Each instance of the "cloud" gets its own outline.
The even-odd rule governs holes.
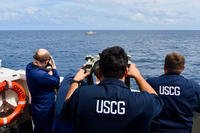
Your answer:
[[[39,11],[39,9],[35,7],[27,7],[26,10],[27,13],[31,15],[32,14],[34,14]]]
[[[0,15],[0,21],[3,21],[16,19],[20,17],[20,14],[16,12],[8,11],[10,12],[1,12]]]
[[[163,22],[166,24],[176,24],[177,22],[177,20],[175,19],[166,18],[168,19],[163,19]]]
[[[145,15],[139,12],[135,14],[134,13],[133,17],[131,17],[133,20],[138,21],[145,21],[146,19],[146,17],[144,16]]]
[[[0,2],[0,26],[2,21],[8,22],[8,24],[19,25],[23,26],[24,24],[32,26],[33,25],[43,25],[44,27],[50,25],[56,25],[68,27],[78,27],[85,26],[102,27],[106,25],[109,26],[118,27],[122,25],[126,25],[131,27],[133,25],[142,27],[147,25],[152,27],[161,26],[165,27],[165,25],[170,26],[186,25],[184,23],[197,24],[200,20],[200,15],[198,14],[200,11],[200,1],[198,0],[146,0],[83,0],[72,0],[68,1],[64,0],[56,0],[52,1],[48,0],[20,0],[13,2],[13,0],[7,0],[4,2]]]
[[[168,4],[172,5],[170,4],[180,3],[188,1],[188,0],[100,0],[102,1],[96,0],[85,0],[84,2],[81,0],[75,0],[75,2],[86,3],[95,3],[93,4],[98,3],[98,4],[101,3],[108,4],[113,3],[123,5],[133,5],[131,6],[138,5],[144,5],[142,6],[147,5],[155,4],[159,5],[163,4],[167,5],[165,4],[169,5]],[[197,0],[189,0],[191,1],[199,1]]]

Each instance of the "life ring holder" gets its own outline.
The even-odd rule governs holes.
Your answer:
[[[12,113],[5,117],[0,117],[0,126],[6,125],[12,122],[21,112],[24,108],[26,104],[26,95],[25,90],[19,83],[12,81],[13,82],[2,81],[4,82],[0,83],[0,92],[1,92],[7,89],[11,89],[12,91],[16,92],[16,93],[18,96],[18,101],[17,105]],[[5,99],[1,101],[3,102],[3,105],[5,101],[7,103]]]

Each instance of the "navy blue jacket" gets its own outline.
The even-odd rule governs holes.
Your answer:
[[[31,94],[31,99],[32,97],[31,104],[31,108],[36,111],[49,111],[53,106],[55,102],[55,93],[54,89],[59,86],[59,83],[60,79],[58,74],[56,70],[55,69],[51,70],[53,71],[53,75],[49,75],[47,71],[39,67],[34,65],[33,63],[29,63],[26,68],[26,75],[28,87]]]
[[[62,113],[61,113],[66,96],[69,89],[72,81],[74,77],[74,75],[70,74],[69,74],[65,76],[59,88],[57,95],[55,106],[55,113],[54,117],[53,132],[56,133],[72,133],[76,132],[74,130],[74,124],[72,120],[69,120],[62,116]],[[87,82],[83,81],[81,82],[81,86],[83,86],[87,84],[85,83]]]
[[[55,105],[54,121],[53,128],[53,133],[73,133],[74,131],[74,126],[72,121],[69,121],[63,118],[61,114],[62,109],[66,96],[67,93],[69,89],[74,76],[70,74],[69,74],[65,76],[62,82],[58,91],[58,92]]]
[[[156,77],[148,79],[147,82],[153,87],[163,100],[164,102],[164,106],[162,111],[153,121],[151,130],[155,133],[190,133],[192,129],[192,125],[193,111],[195,111],[199,112],[200,110],[200,87],[198,84],[191,80],[189,80],[180,75],[174,74],[166,74],[164,75],[159,76],[161,77]]]
[[[73,119],[75,122],[76,132],[91,133],[123,133],[121,132],[128,133],[126,132],[144,133],[148,132],[148,128],[151,120],[155,116],[160,112],[162,107],[162,103],[161,99],[157,96],[152,94],[148,94],[147,92],[131,92],[127,86],[120,80],[109,78],[111,79],[106,79],[97,85],[84,86],[79,88],[74,92],[69,101],[65,103],[62,111],[68,119]]]

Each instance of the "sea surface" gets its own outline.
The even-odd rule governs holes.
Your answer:
[[[20,69],[25,69],[27,64],[33,60],[33,55],[36,49],[41,48],[45,48],[49,50],[54,58],[57,68],[59,72],[60,76],[64,76],[70,73],[75,73],[85,62],[85,55],[96,55],[106,48],[112,46],[117,45],[123,47],[126,51],[132,58],[132,61],[137,64],[139,69],[145,78],[148,78],[152,76],[158,76],[163,74],[163,70],[164,58],[167,53],[175,51],[180,52],[186,57],[186,66],[185,70],[182,74],[187,78],[192,79],[199,83],[200,83],[200,31],[96,31],[95,30],[96,34],[91,36],[85,35],[85,31],[0,31],[0,59],[2,59],[2,66],[17,70]]]

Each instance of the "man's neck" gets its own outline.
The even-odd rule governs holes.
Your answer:
[[[33,64],[39,67],[43,67],[45,66],[40,63],[41,62],[35,61],[33,61]]]

